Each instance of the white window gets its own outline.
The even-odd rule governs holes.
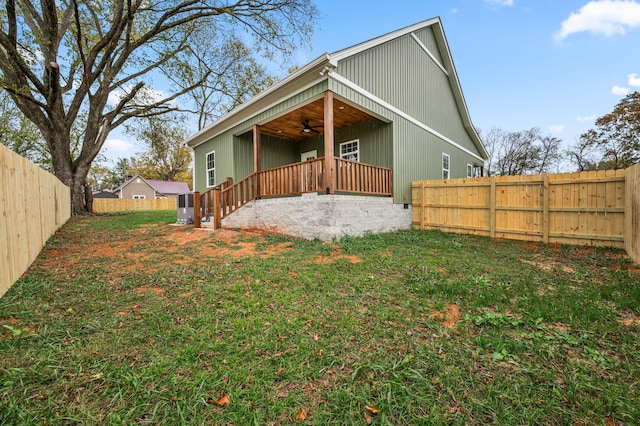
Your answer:
[[[467,178],[472,178],[474,173],[473,166],[471,164],[467,164]]]
[[[206,154],[206,163],[207,183],[207,187],[212,187],[216,185],[215,161],[215,150]]]
[[[340,144],[340,158],[343,159],[359,162],[359,139],[346,142]]]
[[[147,197],[144,195],[135,195],[134,193],[133,198],[134,199],[144,199]]]
[[[448,154],[444,153],[442,155],[442,179],[449,179],[450,177],[450,157]]]

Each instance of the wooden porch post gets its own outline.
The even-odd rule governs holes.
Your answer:
[[[213,210],[214,214],[213,218],[214,224],[214,229],[221,229],[222,211],[222,193],[219,185],[213,189]]]
[[[193,194],[193,198],[194,220],[194,228],[201,228],[201,214],[200,207],[201,209],[200,203],[200,192],[194,192]]]
[[[256,124],[253,127],[253,146],[254,162],[254,166],[253,170],[256,175],[254,181],[254,194],[255,198],[260,198],[261,192],[259,174],[261,170],[261,137],[260,126]]]
[[[330,91],[324,91],[324,142],[325,172],[324,170],[326,193],[329,194],[334,194],[336,185],[335,178],[334,140],[334,126],[333,103],[333,93]]]

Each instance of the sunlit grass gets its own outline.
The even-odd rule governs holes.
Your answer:
[[[176,220],[173,212],[145,213],[75,218],[57,233],[31,268],[0,301],[0,424],[287,424],[299,422],[310,424],[636,424],[640,416],[640,278],[627,270],[631,263],[619,250],[540,245],[535,249],[522,243],[435,232],[407,231],[343,240],[337,245],[267,234],[241,233],[231,241],[188,227],[169,227]],[[230,404],[217,404],[225,394]]]

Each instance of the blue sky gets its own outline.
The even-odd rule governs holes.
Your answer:
[[[441,18],[472,121],[480,130],[487,131],[494,126],[510,131],[539,127],[546,133],[562,139],[565,145],[573,144],[581,133],[593,127],[595,118],[608,113],[629,91],[640,90],[640,0],[398,0],[394,2],[378,0],[317,0],[319,25],[312,39],[312,50],[297,52],[296,61],[300,66],[326,52],[333,52],[394,30],[437,16]],[[141,149],[125,146],[126,151],[108,150],[109,157],[128,156]]]

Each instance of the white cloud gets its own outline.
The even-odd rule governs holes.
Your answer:
[[[629,94],[630,93],[630,89],[625,87],[621,87],[616,85],[611,89],[611,93],[618,96],[625,96]]]
[[[636,87],[640,87],[640,78],[636,73],[632,73],[627,76],[628,78],[628,84],[631,86]]]
[[[562,22],[560,30],[556,33],[555,38],[560,41],[572,34],[582,32],[590,32],[594,34],[602,34],[606,36],[621,35],[625,35],[627,28],[640,27],[640,3],[634,0],[593,0],[588,3],[577,12],[572,13],[567,19]]]
[[[577,117],[577,121],[582,122],[589,122],[594,121],[596,117],[595,114],[591,114],[593,115],[583,116]]]
[[[458,13],[458,9],[456,8],[453,9],[452,8],[450,12],[453,14],[457,14]]]
[[[549,131],[552,133],[556,134],[561,133],[564,131],[565,126],[561,124],[557,124],[559,125],[553,125],[549,127]]]
[[[119,139],[107,139],[104,144],[104,148],[109,151],[121,152],[125,152],[130,150],[135,147],[133,144],[125,140]]]
[[[485,0],[486,3],[492,4],[498,6],[513,6],[514,2],[514,0]]]

